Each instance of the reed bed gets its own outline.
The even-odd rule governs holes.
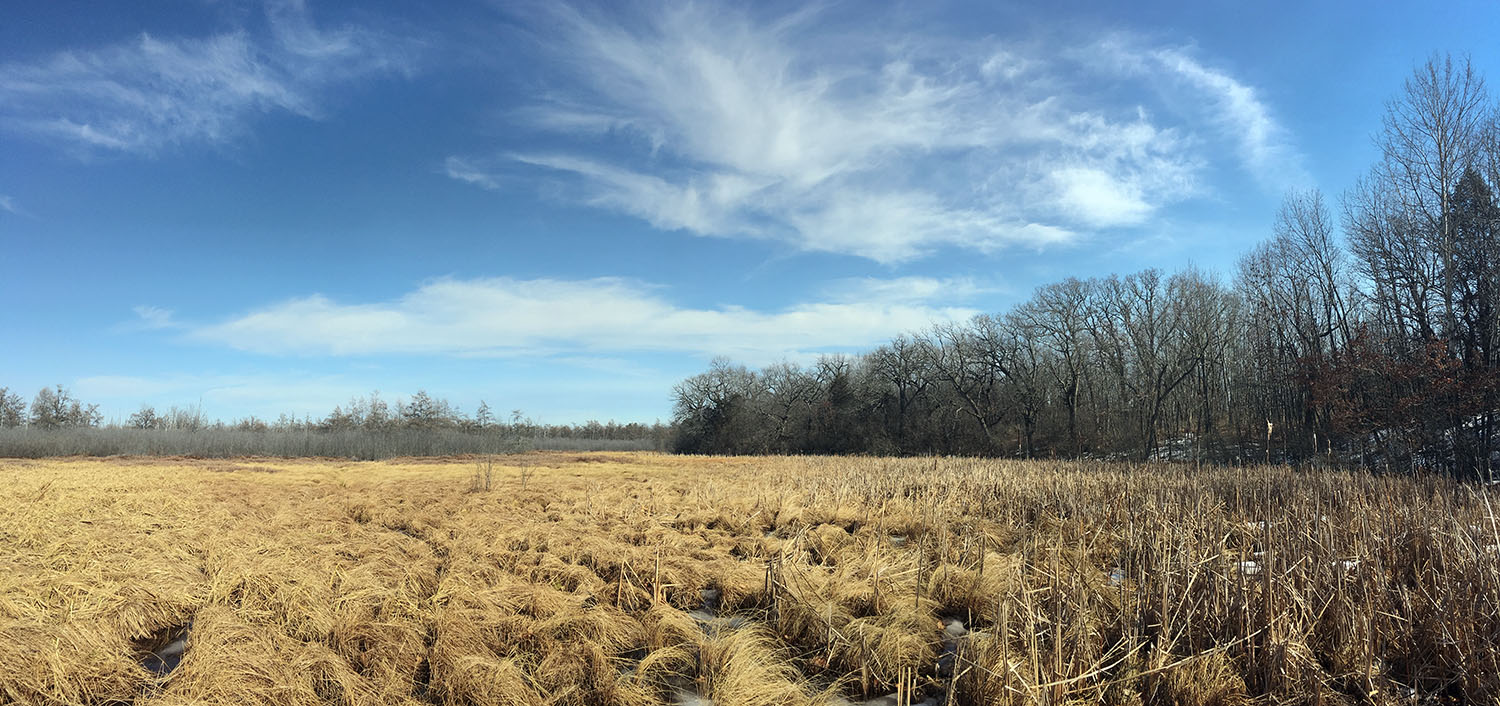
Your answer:
[[[355,462],[331,460],[142,458],[0,459],[0,704],[209,703],[262,704],[719,704],[997,704],[1494,703],[1500,695],[1500,535],[1490,490],[1432,477],[1377,477],[1342,472],[956,459],[688,458],[646,453],[535,453],[509,456]]]

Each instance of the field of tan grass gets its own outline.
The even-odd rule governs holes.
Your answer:
[[[1380,478],[1342,473],[948,459],[700,458],[638,453],[536,454],[482,458],[353,462],[335,460],[128,458],[0,461],[0,704],[716,704],[720,706],[857,703],[1046,704],[1408,703],[1493,703],[1500,695],[1500,537],[1486,491],[1433,478]]]

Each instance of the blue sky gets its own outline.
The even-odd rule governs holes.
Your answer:
[[[1468,52],[1481,72],[1496,66],[1497,11],[1480,3],[1398,8],[1366,3],[824,3],[323,3],[182,1],[5,3],[0,37],[0,384],[30,394],[59,382],[119,420],[142,404],[199,404],[213,417],[321,414],[377,388],[389,400],[423,388],[471,412],[480,400],[548,422],[667,419],[671,385],[721,353],[753,365],[868,349],[895,334],[1006,307],[1053,279],[1193,264],[1231,277],[1235,258],[1264,236],[1287,189],[1317,187],[1336,200],[1373,162],[1382,104],[1432,51]]]

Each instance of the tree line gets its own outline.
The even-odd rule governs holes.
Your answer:
[[[1494,199],[1500,180],[1500,116],[1482,77],[1465,57],[1435,56],[1414,70],[1384,109],[1377,163],[1332,205],[1317,189],[1287,194],[1267,239],[1242,257],[1230,279],[1193,269],[1168,274],[1158,271],[1050,283],[1010,310],[901,335],[862,356],[826,355],[807,367],[785,361],[755,371],[722,359],[673,388],[677,451],[696,453],[887,453],[1204,459],[1214,461],[1321,460],[1396,469],[1433,468],[1460,475],[1488,475],[1493,444],[1500,341],[1500,211]]]
[[[408,398],[388,402],[377,392],[354,398],[320,418],[282,413],[275,421],[252,416],[228,422],[210,419],[199,406],[171,407],[164,411],[145,403],[122,423],[105,423],[97,405],[80,401],[66,388],[60,385],[41,389],[28,405],[18,392],[0,386],[0,456],[31,457],[63,455],[160,454],[309,456],[337,456],[357,458],[474,453],[501,453],[532,449],[583,450],[666,450],[673,430],[667,425],[589,421],[581,424],[544,424],[525,416],[521,410],[511,410],[507,418],[499,418],[483,400],[470,416],[451,403],[421,390]]]
[[[20,395],[6,387],[0,387],[0,428],[14,428],[24,425],[45,429],[97,427],[103,420],[97,405],[83,403],[76,399],[62,386],[58,385],[54,388],[43,387],[33,399],[28,409]]]

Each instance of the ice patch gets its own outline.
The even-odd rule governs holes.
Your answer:
[[[676,689],[673,695],[673,702],[674,706],[713,706],[713,700],[703,696],[696,692],[685,689]]]
[[[166,676],[178,667],[183,657],[192,628],[193,621],[189,619],[185,624],[160,630],[145,638],[138,640],[134,643],[137,653],[137,659],[143,667],[159,677]]]
[[[955,639],[962,637],[968,633],[963,621],[956,618],[951,618],[944,621],[944,632],[948,638]]]

